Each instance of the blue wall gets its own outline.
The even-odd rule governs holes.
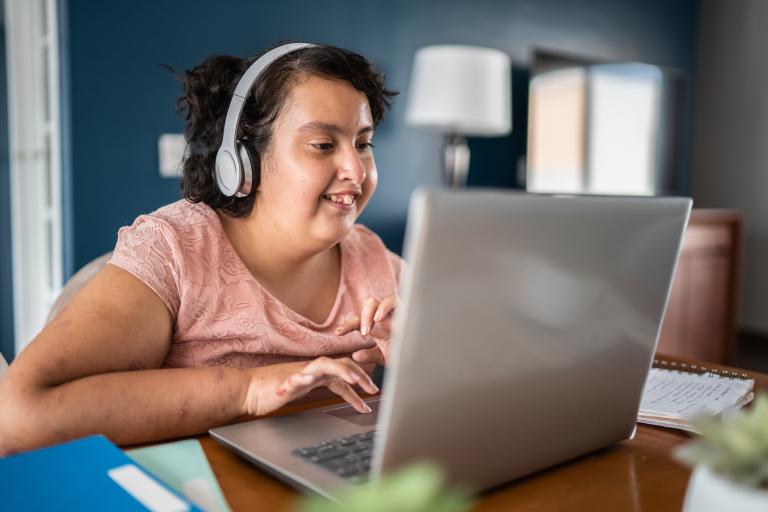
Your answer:
[[[469,183],[479,185],[514,186],[518,157],[525,148],[525,66],[534,47],[611,60],[639,61],[681,69],[693,82],[697,0],[556,0],[344,1],[318,3],[314,1],[275,2],[158,0],[154,2],[69,0],[65,21],[68,25],[71,97],[72,193],[75,268],[113,247],[117,228],[134,220],[136,216],[179,198],[178,181],[158,177],[156,141],[161,132],[181,132],[184,126],[173,110],[181,86],[159,64],[167,63],[178,70],[188,69],[210,54],[251,55],[283,38],[334,44],[360,52],[378,63],[387,74],[390,86],[404,92],[376,134],[376,155],[380,176],[379,190],[362,219],[398,250],[410,192],[415,186],[439,184],[440,137],[405,126],[403,116],[412,56],[418,47],[439,43],[473,44],[501,48],[512,55],[515,66],[515,131],[507,138],[469,141],[474,153]],[[686,125],[683,173],[688,176],[690,129]]]
[[[9,154],[7,90],[6,69],[5,26],[3,20],[0,24],[0,351],[9,362],[14,356],[14,333],[11,232],[10,179]]]

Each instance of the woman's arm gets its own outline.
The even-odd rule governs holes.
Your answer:
[[[107,265],[33,341],[16,359],[0,383],[0,454],[15,452],[100,432],[121,445],[199,433],[233,420],[246,413],[266,413],[318,386],[327,386],[362,411],[366,407],[348,385],[359,383],[370,392],[375,392],[363,371],[353,363],[322,358],[311,363],[296,363],[251,369],[215,367],[180,369],[159,369],[170,347],[173,324],[171,316],[159,297],[134,276],[115,266]]]
[[[33,341],[17,358],[0,384],[0,451],[18,451],[98,432],[119,443],[130,443],[201,432],[214,423],[225,422],[240,415],[248,377],[246,371],[224,368],[167,370],[159,369],[170,347],[172,327],[172,316],[153,291],[126,271],[108,264],[71,301],[68,305]]]

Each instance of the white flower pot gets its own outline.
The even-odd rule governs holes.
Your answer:
[[[706,466],[699,465],[695,468],[688,485],[683,510],[687,512],[713,512],[717,511],[762,512],[768,511],[768,490],[755,488],[737,484],[721,476],[714,473]]]

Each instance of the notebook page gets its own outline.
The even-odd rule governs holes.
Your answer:
[[[750,392],[753,386],[753,381],[727,378],[714,374],[695,374],[652,368],[648,378],[641,402],[640,413],[656,416],[684,417],[692,417],[707,412],[713,414],[719,414],[729,407],[735,406]]]

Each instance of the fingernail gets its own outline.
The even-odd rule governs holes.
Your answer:
[[[379,321],[381,321],[382,314],[381,311],[377,311],[374,317],[374,320]]]
[[[365,409],[367,413],[371,413],[372,411],[372,410],[366,403],[365,405]]]
[[[311,382],[314,378],[314,376],[310,374],[302,374],[300,377],[302,381],[307,383]]]
[[[363,335],[367,335],[368,333],[368,327],[367,325],[363,325],[361,328],[361,334]]]

